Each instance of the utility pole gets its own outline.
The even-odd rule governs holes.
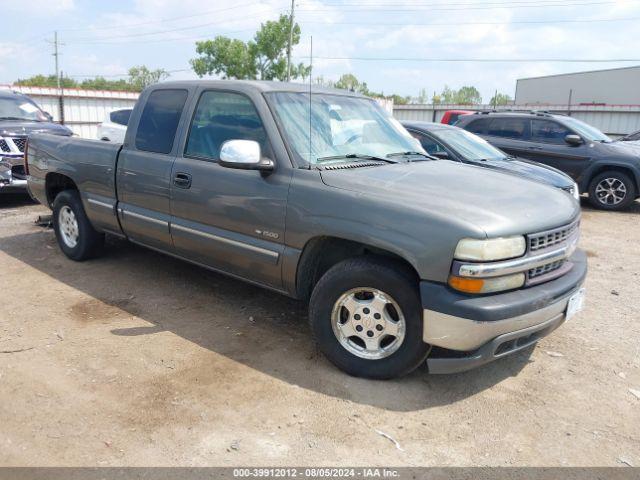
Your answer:
[[[289,82],[291,77],[290,78],[291,68],[291,57],[293,34],[294,14],[295,4],[295,0],[291,1],[290,21],[290,25],[289,38],[287,48],[287,82]]]
[[[53,55],[55,59],[55,73],[57,81],[57,86],[58,90],[60,90],[61,84],[60,80],[59,67],[59,59],[58,42],[58,38],[57,31],[55,31],[54,34],[54,51]]]
[[[62,82],[61,73],[59,70],[59,57],[61,54],[59,51],[59,46],[65,45],[58,41],[58,35],[56,30],[54,33],[54,38],[53,42],[49,41],[49,43],[53,43],[54,51],[51,56],[54,56],[55,64],[55,72],[57,89],[59,109],[59,118],[63,124],[64,122],[64,114],[63,97],[62,99],[63,93],[61,88],[62,86]]]

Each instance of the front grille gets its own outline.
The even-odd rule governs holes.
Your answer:
[[[559,269],[564,264],[565,260],[560,260],[551,263],[534,268],[528,271],[528,278],[531,279],[535,278],[553,271]]]
[[[7,142],[3,139],[0,139],[0,150],[4,152],[9,152],[11,151],[9,146]]]
[[[24,153],[24,151],[26,143],[26,138],[13,138],[13,141],[15,145],[21,153]]]
[[[572,223],[572,224],[555,229],[528,236],[529,251],[533,252],[554,246],[567,240],[579,227],[579,221]]]

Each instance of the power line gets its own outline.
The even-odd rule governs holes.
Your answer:
[[[223,19],[218,21],[195,25],[175,28],[155,31],[151,32],[141,32],[121,35],[107,36],[87,37],[71,38],[70,40],[78,42],[85,41],[88,43],[94,40],[105,40],[121,38],[131,38],[144,36],[155,35],[190,30],[218,25],[222,23],[236,22],[258,17],[268,12],[266,10],[258,14],[229,19]],[[281,10],[276,10],[276,12],[281,12]]]
[[[477,5],[502,7],[517,6],[521,4],[559,4],[572,6],[577,0],[568,0],[570,3],[565,0],[509,0],[502,2],[447,2],[447,6],[479,6]],[[354,3],[344,2],[334,3],[330,1],[324,1],[322,6],[332,6],[336,7],[355,6],[363,8],[376,7],[385,7],[383,6],[395,7],[399,9],[413,7],[437,7],[443,4],[439,2],[434,3],[432,2],[423,3],[425,2],[405,3],[399,7],[397,3],[373,2],[360,2]]]
[[[362,13],[363,9],[373,13],[406,13],[417,12],[450,11],[487,10],[493,10],[501,8],[510,8],[514,9],[527,8],[546,8],[567,7],[588,6],[595,5],[616,4],[616,1],[594,1],[592,2],[587,2],[564,4],[544,4],[540,2],[536,2],[536,4],[528,4],[508,6],[465,6],[462,8],[408,8],[386,8],[372,9],[368,6],[358,8],[354,7],[346,8],[341,8],[339,12],[358,12]],[[335,10],[327,9],[305,9],[301,7],[299,11],[307,13],[335,13]]]
[[[517,21],[495,22],[450,22],[428,23],[417,23],[405,22],[399,23],[377,22],[332,22],[329,24],[319,21],[304,21],[305,24],[320,24],[329,26],[336,25],[382,26],[445,26],[468,25],[500,25],[523,24],[558,24],[581,23],[601,23],[616,22],[639,21],[640,17],[633,17],[629,18],[605,19],[587,19],[565,20],[531,20]]]
[[[562,63],[609,63],[632,62],[640,62],[640,58],[599,59],[585,59],[551,58],[510,59],[492,58],[429,58],[407,57],[363,57],[329,56],[316,56],[315,59],[332,60],[374,61],[384,61],[395,62],[399,61],[412,62],[458,62],[462,63],[466,62],[489,63],[534,63],[539,62]]]
[[[178,21],[190,18],[201,17],[206,16],[225,11],[233,10],[254,5],[263,4],[261,1],[252,1],[228,7],[182,16],[160,19],[152,21],[141,22],[132,24],[113,24],[104,26],[75,28],[67,29],[62,29],[62,31],[83,31],[106,30],[117,28],[125,28],[157,24]]]
[[[176,37],[142,40],[135,40],[135,46],[136,45],[169,42],[175,42],[194,41],[211,39],[212,35],[199,35],[197,36],[184,37],[174,38]],[[127,45],[134,41],[134,40],[126,40],[119,41],[88,41],[77,45]],[[252,27],[245,29],[237,30],[233,31],[217,32],[216,35],[229,35],[247,32],[255,32],[257,27]]]
[[[129,73],[123,73],[121,74],[103,74],[105,75],[97,74],[66,74],[65,77],[76,78],[97,78],[95,77],[109,78],[124,77],[129,76]],[[190,67],[185,69],[165,70],[165,72],[170,74],[173,73],[183,72],[187,71],[191,71]]]

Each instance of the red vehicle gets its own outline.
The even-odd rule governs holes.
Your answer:
[[[456,122],[460,116],[464,115],[473,114],[475,111],[461,110],[449,110],[444,113],[444,115],[441,120],[441,123],[445,124],[452,125]]]

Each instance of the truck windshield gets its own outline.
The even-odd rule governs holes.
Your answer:
[[[502,160],[507,157],[504,153],[491,145],[483,139],[473,134],[461,129],[440,129],[434,132],[435,135],[466,159],[471,161],[478,160]]]
[[[391,117],[373,100],[362,98],[330,94],[311,94],[311,102],[308,93],[279,92],[267,94],[283,129],[286,140],[301,159],[311,164],[349,161],[348,156],[358,155],[385,158],[390,154],[396,154],[400,152],[424,152],[421,146],[396,120]]]
[[[0,97],[0,119],[38,121],[46,121],[47,119],[46,115],[33,103],[23,97],[17,96],[15,97]]]

